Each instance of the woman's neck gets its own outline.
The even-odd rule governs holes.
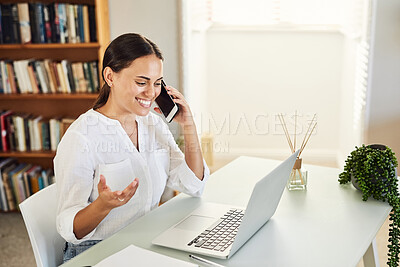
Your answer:
[[[98,112],[111,119],[115,119],[119,121],[122,125],[124,125],[130,122],[134,122],[136,119],[136,114],[124,111],[114,105],[112,105],[109,100],[105,105],[97,109]]]

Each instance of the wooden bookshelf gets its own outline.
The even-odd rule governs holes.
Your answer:
[[[54,60],[60,60],[67,59],[71,61],[94,61],[99,59],[99,50],[101,45],[98,43],[87,43],[65,44],[54,44],[51,43],[47,44],[4,44],[0,45],[0,55],[2,55],[2,58],[7,59],[18,60],[30,58],[41,59],[45,59],[50,58]]]
[[[47,94],[0,94],[0,102],[6,100],[48,100],[46,99],[60,100],[58,99],[64,100],[68,99],[69,100],[94,100],[97,98],[97,94],[89,93],[77,93],[65,94],[61,93],[53,94],[49,93]]]
[[[14,157],[33,158],[52,158],[55,156],[55,152],[53,151],[39,151],[25,152],[21,152],[13,151],[11,152],[0,152],[0,156],[3,157]]]
[[[108,0],[33,0],[28,1],[24,0],[0,0],[0,4],[32,2],[51,3],[55,2],[62,3],[95,5],[95,13],[97,42],[93,43],[72,43],[24,44],[0,44],[0,58],[12,60],[33,59],[67,60],[71,62],[79,62],[98,61],[100,84],[102,86],[101,76],[102,58],[105,50],[110,41],[108,6]],[[46,118],[53,118],[57,117],[70,118],[74,119],[91,108],[98,94],[83,93],[69,94],[59,94],[0,94],[0,110],[11,110],[15,112],[27,113],[37,115],[41,115]],[[17,158],[22,162],[26,162],[40,165],[46,168],[52,168],[55,151],[39,151],[17,152],[13,151],[11,152],[0,152],[0,157],[13,157]]]

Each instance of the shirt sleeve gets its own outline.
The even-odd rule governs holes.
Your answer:
[[[93,188],[94,164],[90,152],[90,148],[87,141],[87,137],[80,133],[75,131],[67,131],[58,146],[56,155],[54,159],[54,167],[57,191],[58,204],[56,222],[58,232],[65,240],[74,244],[78,244],[89,239],[94,233],[96,229],[81,239],[77,239],[73,231],[73,222],[75,217],[78,212],[90,204],[89,199]]]
[[[163,131],[163,135],[166,139],[170,152],[170,168],[169,177],[166,186],[173,189],[190,195],[196,197],[200,197],[204,189],[205,184],[209,177],[210,171],[204,159],[203,160],[203,164],[204,168],[203,173],[203,180],[198,179],[192,170],[190,169],[185,160],[185,156],[179,148],[175,141],[173,136],[169,130],[165,122],[160,120],[158,125],[162,125],[160,130]]]

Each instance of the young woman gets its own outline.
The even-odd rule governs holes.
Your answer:
[[[155,44],[141,35],[131,33],[120,36],[110,43],[104,54],[102,75],[105,82],[92,109],[83,114],[70,126],[59,144],[54,162],[58,198],[57,229],[61,236],[67,241],[64,252],[64,262],[121,229],[136,219],[158,206],[162,194],[167,187],[195,196],[200,196],[203,190],[204,184],[209,175],[209,171],[202,157],[196,130],[191,111],[182,94],[172,87],[167,87],[168,92],[179,107],[179,111],[174,120],[181,125],[185,143],[185,154],[181,152],[167,126],[160,116],[150,112],[152,104],[160,93],[163,76],[163,56]],[[161,113],[159,109],[155,107],[156,112]]]

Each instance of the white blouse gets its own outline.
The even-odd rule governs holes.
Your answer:
[[[57,190],[58,206],[56,219],[58,232],[66,241],[76,244],[88,240],[103,240],[158,206],[162,194],[166,187],[197,197],[201,195],[205,184],[209,176],[209,170],[204,160],[204,177],[201,182],[187,165],[184,158],[165,122],[158,116],[152,113],[142,117],[137,116],[136,120],[138,125],[138,151],[123,128],[118,120],[111,119],[92,109],[82,115],[70,126],[59,144],[54,161],[54,166]],[[73,223],[75,215],[98,197],[98,191],[97,187],[100,173],[105,176],[107,185],[111,187],[112,191],[119,190],[118,185],[123,188],[135,179],[139,178],[139,185],[135,194],[128,203],[111,211],[94,230],[83,238],[78,240],[73,233]]]

